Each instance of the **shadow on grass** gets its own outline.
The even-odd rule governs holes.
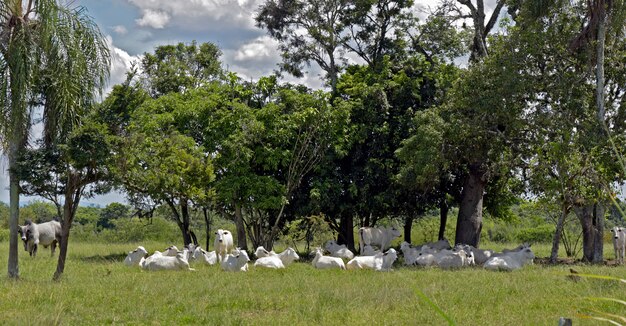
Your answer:
[[[97,255],[84,257],[80,257],[79,259],[84,262],[91,263],[114,262],[123,262],[127,255],[127,253],[112,253],[114,254],[104,255]]]

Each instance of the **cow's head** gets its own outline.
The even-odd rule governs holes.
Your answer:
[[[618,239],[620,235],[620,233],[623,233],[624,231],[625,230],[620,227],[616,226],[611,229],[611,231],[613,235],[614,239]]]
[[[225,236],[229,234],[230,232],[226,230],[219,229],[217,230],[219,231],[215,232],[216,236],[216,240],[221,243],[224,242],[225,238]]]

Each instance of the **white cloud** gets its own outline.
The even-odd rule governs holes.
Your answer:
[[[129,0],[130,3],[142,10],[143,17],[140,20],[146,24],[141,26],[149,26],[155,28],[162,28],[169,23],[173,23],[179,26],[191,29],[196,29],[200,26],[205,26],[211,22],[220,21],[239,28],[254,29],[254,24],[253,13],[263,1],[261,0],[187,0],[183,1],[179,0]],[[168,16],[167,21],[158,20],[164,25],[156,25],[162,27],[155,27],[147,23],[156,17],[154,13],[160,13],[161,17]],[[146,14],[150,12],[150,17]]]
[[[138,62],[141,58],[141,56],[132,56],[125,51],[119,48],[114,45],[112,37],[107,35],[106,37],[106,41],[110,51],[111,56],[111,60],[110,75],[109,84],[106,90],[105,89],[105,94],[108,94],[114,85],[122,83],[125,80],[127,71],[129,70],[133,62]]]
[[[127,34],[128,31],[125,26],[119,25],[115,26],[114,25],[113,30],[114,32],[119,35],[123,35]]]
[[[234,60],[237,61],[264,61],[270,58],[274,59],[280,56],[277,50],[278,42],[268,36],[262,36],[255,39],[250,42],[245,44],[235,51]]]
[[[145,9],[142,11],[143,15],[140,19],[136,19],[136,23],[140,26],[145,27],[149,27],[157,29],[161,29],[165,27],[170,20],[170,15],[166,12],[158,10]]]

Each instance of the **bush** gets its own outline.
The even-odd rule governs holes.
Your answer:
[[[177,242],[181,240],[181,235],[180,230],[176,224],[165,220],[161,218],[153,218],[151,222],[137,218],[123,219],[114,220],[115,225],[114,229],[106,229],[98,234],[99,238],[105,241],[122,243],[127,242],[139,242],[149,240],[163,242]]]
[[[9,230],[7,229],[0,229],[0,242],[8,241],[9,239]]]
[[[516,237],[520,242],[539,243],[548,243],[552,241],[555,230],[555,225],[550,225],[545,224],[532,228],[527,228],[521,229],[517,232]]]

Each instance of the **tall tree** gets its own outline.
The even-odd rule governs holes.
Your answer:
[[[70,7],[55,0],[41,0],[35,1],[9,0],[0,2],[0,75],[0,111],[2,142],[9,158],[10,194],[10,205],[11,209],[8,272],[9,278],[19,278],[19,272],[17,250],[17,229],[19,217],[19,180],[13,171],[21,150],[27,142],[31,122],[30,115],[33,104],[43,106],[46,130],[45,134],[48,141],[60,130],[59,126],[75,121],[77,109],[92,101],[96,90],[101,90],[108,75],[109,63],[108,49],[98,28],[81,7]]]
[[[106,132],[106,128],[102,125],[88,123],[77,128],[63,140],[56,139],[54,144],[24,151],[15,171],[23,181],[22,191],[29,195],[39,195],[51,201],[55,204],[62,227],[58,263],[53,279],[58,281],[64,272],[71,227],[81,199],[87,197],[108,192],[111,188],[106,184],[109,174],[109,162],[111,149]]]
[[[342,46],[343,40],[342,33],[346,28],[345,24],[344,13],[348,12],[351,4],[349,0],[297,0],[293,1],[273,0],[268,0],[260,8],[255,18],[258,27],[267,29],[269,35],[279,42],[279,49],[282,53],[282,62],[279,68],[297,77],[303,77],[303,67],[314,61],[326,74],[326,78],[332,91],[335,92],[339,75],[345,65]]]
[[[464,153],[470,156],[462,158],[465,162],[465,173],[461,194],[455,239],[455,243],[463,243],[478,246],[482,229],[483,207],[483,196],[489,181],[489,176],[493,174],[490,170],[491,163],[487,159],[487,154],[491,151],[489,141],[481,144],[485,146],[480,150]],[[486,21],[486,13],[484,0],[476,0],[476,5],[470,0],[456,0],[468,9],[474,30],[473,42],[470,47],[470,64],[478,64],[487,57],[488,53],[487,37],[492,30],[496,23],[505,0],[498,0],[490,18]],[[476,120],[475,108],[469,107],[464,108],[459,107],[454,119],[458,122],[462,122],[462,126],[456,126],[467,130],[465,137],[473,137],[479,134],[488,134],[493,125],[489,126],[482,130],[483,122]],[[475,99],[486,104],[490,98]],[[485,97],[487,94],[479,94],[478,97]],[[479,103],[466,103],[466,105],[475,105]],[[465,96],[475,96],[467,93]]]

